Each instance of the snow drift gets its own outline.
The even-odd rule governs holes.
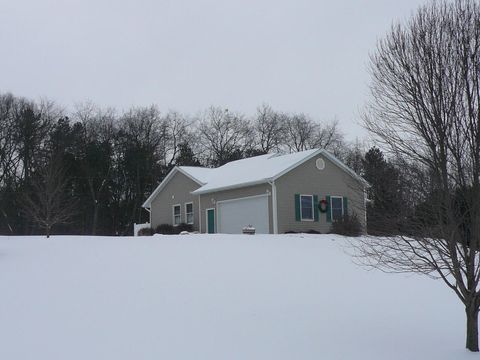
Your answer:
[[[464,359],[475,357],[464,349],[464,314],[459,300],[440,282],[413,275],[395,275],[366,270],[355,265],[343,249],[347,244],[341,237],[330,235],[206,235],[123,238],[58,236],[47,239],[40,237],[0,237],[0,359],[72,360],[99,359],[329,359]]]

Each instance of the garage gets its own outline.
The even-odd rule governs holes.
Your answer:
[[[269,222],[268,199],[268,195],[261,195],[259,196],[249,197],[231,200],[221,201],[217,201],[217,222],[218,220],[217,232],[235,234],[242,233],[243,227],[251,225],[256,229],[256,233],[266,234],[269,233]]]

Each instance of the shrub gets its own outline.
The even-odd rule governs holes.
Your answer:
[[[154,230],[152,228],[146,227],[147,228],[142,228],[138,230],[137,235],[140,236],[152,236],[154,234]]]
[[[296,231],[290,230],[285,232],[285,234],[296,234],[300,233],[311,234],[320,234],[322,233],[318,231],[313,229],[309,229],[311,230],[298,232]]]
[[[351,215],[346,214],[341,218],[333,222],[331,231],[330,233],[342,235],[347,236],[358,236],[362,234],[362,227],[357,215],[355,213]]]
[[[161,224],[157,226],[155,230],[155,233],[159,234],[170,235],[175,234],[175,229],[173,225],[167,224]]]
[[[157,226],[155,230],[155,232],[159,234],[170,235],[180,234],[183,231],[192,232],[194,227],[190,224],[182,223],[176,226],[175,226],[168,224],[162,224]]]
[[[183,231],[192,232],[193,230],[193,226],[190,224],[182,223],[175,227],[175,233],[178,234],[182,232]]]

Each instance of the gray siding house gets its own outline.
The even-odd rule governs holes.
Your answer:
[[[181,223],[191,224],[194,229],[202,233],[241,233],[243,228],[249,225],[253,226],[257,233],[284,233],[288,231],[299,232],[313,230],[326,233],[330,230],[332,222],[345,214],[356,214],[366,230],[366,191],[368,183],[328,152],[321,148],[290,154],[268,154],[231,162],[215,169],[196,167],[180,166],[173,169],[148,198],[142,206],[150,213],[150,224],[153,229],[161,224],[177,225]]]

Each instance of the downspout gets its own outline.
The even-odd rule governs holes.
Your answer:
[[[199,233],[202,233],[202,220],[201,216],[202,218],[201,207],[201,195],[198,195],[198,199],[199,207],[198,215],[199,219],[198,218],[199,224]]]
[[[273,232],[274,234],[278,234],[278,222],[277,203],[277,191],[275,183],[274,179],[273,181],[269,181],[269,183],[272,187],[272,205],[273,225]]]

